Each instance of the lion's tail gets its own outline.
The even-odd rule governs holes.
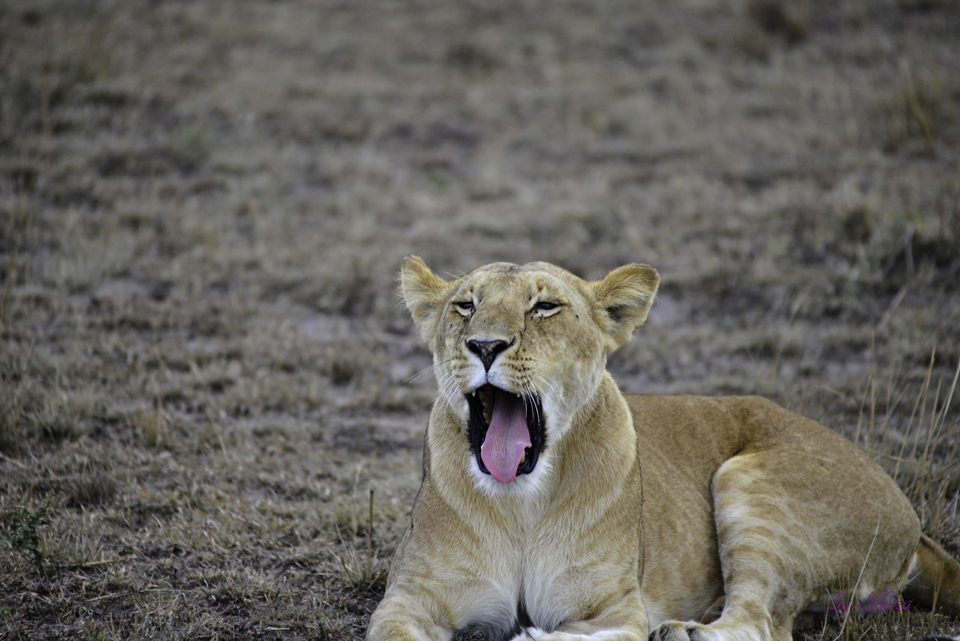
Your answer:
[[[936,609],[954,618],[960,618],[960,563],[954,559],[935,542],[926,535],[922,535],[910,568],[908,582],[903,591],[904,596],[925,608]]]

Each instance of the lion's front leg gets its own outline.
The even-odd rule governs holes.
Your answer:
[[[437,622],[436,618],[431,614],[429,604],[408,594],[395,594],[385,597],[372,616],[367,632],[367,641],[449,641],[454,630]]]
[[[506,639],[516,624],[517,586],[501,575],[494,574],[485,576],[476,571],[476,559],[462,550],[459,556],[440,554],[423,555],[420,549],[410,546],[395,561],[385,596],[371,617],[366,641],[450,641],[454,631],[477,625],[488,633],[489,638]]]

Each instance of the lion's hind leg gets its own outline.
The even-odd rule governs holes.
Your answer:
[[[881,470],[839,454],[773,447],[732,457],[718,469],[713,478],[714,511],[725,597],[722,615],[710,624],[670,621],[662,623],[649,637],[661,641],[790,641],[794,618],[810,603],[854,586],[859,593],[880,589],[895,589],[906,579],[906,568],[919,539],[919,524],[908,502]],[[837,480],[838,488],[823,482],[824,478]]]

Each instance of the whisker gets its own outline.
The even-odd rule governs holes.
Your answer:
[[[554,395],[559,396],[557,388],[548,380],[541,374],[535,371],[534,375],[538,378],[540,383],[548,388]]]
[[[447,373],[443,374],[437,378],[437,385],[439,394],[446,398],[446,392],[445,387],[451,374]]]
[[[452,373],[448,372],[438,381],[439,391],[444,398],[451,407],[456,407],[457,403],[458,392],[456,376]]]
[[[436,365],[431,365],[401,382],[401,385],[405,385],[411,383],[416,380],[420,378],[427,373],[435,369]]]
[[[537,396],[542,399],[543,395],[540,389],[537,385],[535,380],[531,379],[530,382],[535,391]],[[542,418],[540,414],[540,403],[535,403],[534,405],[538,424],[543,422]]]
[[[450,400],[449,387],[452,383],[452,375],[449,373],[445,373],[442,377],[438,379],[438,390],[443,397],[449,402]]]
[[[539,424],[541,421],[539,403],[535,402],[537,398],[542,396],[533,379],[524,379],[519,382],[521,397],[524,403],[525,413],[529,410],[531,404]]]
[[[402,380],[401,386],[412,382],[418,379],[435,368],[448,363],[453,360],[452,358],[429,366],[427,367],[403,381]]]

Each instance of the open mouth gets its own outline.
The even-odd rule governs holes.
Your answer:
[[[466,395],[470,411],[469,438],[480,469],[483,473],[490,474],[500,483],[510,483],[518,475],[533,472],[546,439],[545,424],[541,399],[537,396],[522,397],[502,389],[486,384]]]

